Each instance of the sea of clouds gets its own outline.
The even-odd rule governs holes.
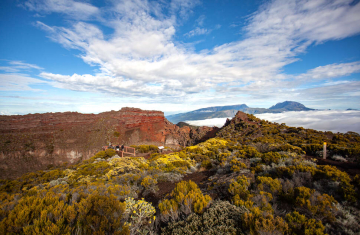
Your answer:
[[[360,111],[352,110],[347,111],[339,110],[323,110],[319,111],[318,110],[314,111],[303,111],[297,112],[295,111],[279,113],[271,113],[257,114],[256,117],[267,120],[273,122],[281,123],[285,123],[289,126],[309,128],[321,131],[325,131],[340,132],[345,133],[349,131],[360,133]],[[225,118],[215,118],[211,119],[191,121],[185,121],[191,125],[200,126],[213,126],[222,127],[227,119]]]

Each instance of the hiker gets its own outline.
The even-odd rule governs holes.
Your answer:
[[[116,149],[114,150],[118,151],[120,150],[120,148],[119,143],[117,146],[116,144]]]
[[[124,144],[122,144],[121,147],[121,151],[124,151]]]

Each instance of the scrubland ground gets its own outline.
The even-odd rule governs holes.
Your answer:
[[[359,195],[360,179],[358,166],[360,158],[360,136],[356,133],[337,134],[290,127],[257,119],[253,116],[239,113],[220,130],[217,137],[194,146],[187,147],[180,151],[167,154],[157,154],[154,146],[137,146],[138,152],[152,152],[149,158],[139,157],[118,157],[114,150],[101,151],[90,159],[71,166],[65,165],[52,170],[29,173],[15,180],[1,180],[0,185],[0,234],[7,234],[327,234],[360,234],[360,214]],[[328,160],[321,160],[323,142],[328,142]]]

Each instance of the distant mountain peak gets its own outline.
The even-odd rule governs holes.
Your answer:
[[[270,107],[269,109],[271,110],[275,110],[275,109],[279,110],[280,109],[284,110],[299,111],[311,110],[311,109],[306,107],[302,104],[298,102],[292,101],[284,101],[286,102],[281,102],[276,104],[276,105]]]
[[[220,106],[216,106],[210,107],[199,109],[192,111],[193,112],[215,112],[227,110],[243,110],[247,108],[250,108],[245,104],[240,104],[238,105]]]

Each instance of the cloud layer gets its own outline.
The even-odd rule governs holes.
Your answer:
[[[351,131],[356,132],[360,134],[360,111],[355,111],[353,110],[349,111],[329,110],[324,111],[309,111],[293,112],[273,113],[257,114],[256,117],[273,122],[282,123],[286,123],[286,125],[294,127],[301,127],[313,129],[321,131],[331,131],[335,133],[338,132],[347,133],[345,132]],[[227,118],[215,118],[211,119],[191,121],[186,121],[188,124],[198,126],[213,126],[222,127],[224,124]]]
[[[207,126],[211,127],[215,126],[218,127],[222,127],[225,123],[227,118],[214,118],[210,119],[200,120],[188,121],[184,121],[187,123],[191,125],[198,126]],[[232,117],[227,117],[230,119],[232,119]]]
[[[285,123],[289,126],[301,127],[324,131],[340,132],[345,133],[349,131],[360,133],[360,111],[352,111],[327,110],[325,111],[311,111],[291,112],[287,112],[274,114],[268,113],[255,115],[259,118],[267,120],[273,122],[281,123]]]

